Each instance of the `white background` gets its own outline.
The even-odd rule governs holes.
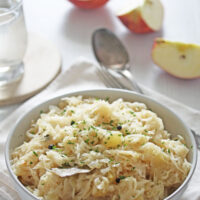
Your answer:
[[[28,30],[42,35],[46,38],[52,40],[59,49],[63,58],[63,69],[66,69],[70,64],[74,62],[77,57],[84,56],[94,61],[95,59],[91,47],[91,35],[95,29],[102,27],[108,28],[117,34],[118,37],[123,41],[129,52],[131,60],[132,71],[137,81],[155,90],[187,105],[200,110],[200,79],[188,80],[184,80],[173,77],[159,68],[152,62],[151,55],[151,50],[154,38],[157,37],[163,37],[174,40],[196,43],[200,44],[200,0],[162,0],[165,10],[164,23],[161,31],[154,33],[140,35],[132,33],[124,27],[115,15],[112,8],[116,7],[118,1],[128,1],[126,0],[111,0],[107,5],[102,8],[90,11],[78,9],[66,0],[24,0],[24,9]]]

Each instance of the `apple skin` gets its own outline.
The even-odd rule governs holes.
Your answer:
[[[131,31],[135,33],[141,34],[142,33],[146,33],[155,32],[149,27],[148,26],[142,18],[141,16],[141,12],[137,10],[135,10],[130,13],[124,15],[118,16],[118,17],[125,26]]]
[[[172,73],[157,62],[154,58],[154,50],[158,45],[163,44],[169,42],[167,41],[162,38],[156,38],[154,41],[152,49],[151,54],[152,59],[155,64],[169,74],[174,77],[185,80],[198,79],[200,78],[200,74],[199,76],[187,77],[181,75],[175,74]],[[177,42],[177,44],[182,44],[179,42]],[[192,45],[194,44],[190,44],[188,45]]]
[[[70,2],[80,8],[85,9],[95,9],[100,7],[107,3],[109,0],[83,0],[85,1],[81,0],[69,0]]]
[[[124,6],[122,5],[117,14],[117,16],[124,25],[131,31],[135,33],[141,34],[154,32],[160,30],[163,24],[164,8],[160,0],[141,0],[143,1],[137,0],[130,0],[125,4],[126,1],[122,1],[124,2]]]

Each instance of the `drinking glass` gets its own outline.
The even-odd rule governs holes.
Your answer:
[[[24,72],[23,58],[26,51],[27,43],[27,33],[24,19],[23,8],[23,4],[22,0],[0,0],[0,86],[8,84],[18,80],[23,76]]]

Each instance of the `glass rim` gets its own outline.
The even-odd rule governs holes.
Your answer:
[[[0,13],[0,17],[4,16],[9,14],[15,10],[16,10],[20,7],[22,6],[23,2],[23,0],[19,0],[19,3],[17,0],[17,4],[13,7],[9,9],[5,12],[1,14]]]

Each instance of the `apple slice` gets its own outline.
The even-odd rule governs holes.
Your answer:
[[[79,7],[85,9],[93,9],[98,8],[102,6],[109,1],[107,0],[69,0],[70,2]]]
[[[125,4],[121,6],[123,7],[117,14],[117,15],[123,24],[129,28],[132,32],[139,33],[145,33],[157,31],[161,28],[163,20],[163,7],[160,1],[161,0],[127,0],[122,2]]]
[[[179,78],[189,79],[196,78],[200,77],[200,47],[199,45],[176,42],[169,41],[161,38],[157,38],[156,40],[155,38],[154,44],[152,50],[152,57],[155,64],[156,64],[167,72]]]

